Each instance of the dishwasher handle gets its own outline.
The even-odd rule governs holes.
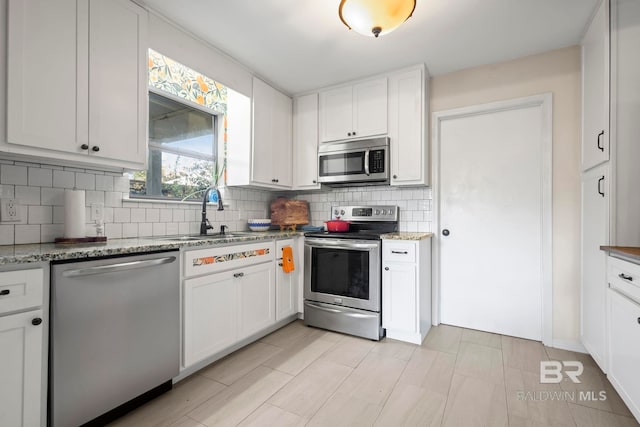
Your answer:
[[[147,260],[143,260],[119,263],[85,268],[79,269],[67,270],[62,273],[62,276],[68,278],[110,273],[117,271],[122,271],[140,269],[165,264],[169,264],[176,261],[176,257],[174,256],[167,257]]]

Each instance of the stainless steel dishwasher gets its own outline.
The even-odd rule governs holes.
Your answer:
[[[130,404],[141,403],[145,396],[150,397],[171,388],[171,379],[178,375],[180,347],[179,337],[180,313],[179,268],[178,251],[131,256],[104,258],[78,262],[53,262],[51,268],[51,320],[49,424],[57,427],[78,426],[90,421],[94,424],[101,424],[127,410]]]

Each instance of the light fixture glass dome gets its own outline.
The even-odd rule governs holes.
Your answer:
[[[350,29],[367,36],[376,36],[383,35],[392,31],[398,27],[412,15],[416,5],[416,0],[341,0],[339,7],[339,16],[343,23]]]

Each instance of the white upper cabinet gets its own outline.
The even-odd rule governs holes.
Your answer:
[[[91,0],[90,4],[89,53],[89,140],[93,154],[106,159],[133,161],[144,165],[146,159],[148,104],[147,77],[148,73],[147,54],[147,13],[128,0],[107,1]]]
[[[252,114],[252,128],[251,149],[247,150],[248,141],[231,144],[227,147],[228,176],[226,185],[233,186],[250,186],[277,189],[291,189],[293,181],[292,163],[293,157],[292,151],[293,111],[292,99],[255,77],[253,83]],[[242,153],[250,153],[249,158]]]
[[[609,19],[609,0],[603,0],[586,33],[582,42],[583,102],[582,163],[582,171],[586,170],[603,162],[609,160]]]
[[[391,179],[391,185],[399,186],[406,185],[428,185],[429,181],[428,154],[428,145],[426,141],[426,119],[427,115],[426,106],[425,76],[426,72],[423,66],[416,68],[396,73],[389,76],[389,123]]]
[[[294,114],[293,147],[294,160],[293,164],[294,182],[293,180],[294,189],[319,189],[320,185],[317,180],[318,178],[318,93],[299,96],[294,99]]]
[[[355,84],[321,91],[319,98],[319,110],[320,142],[325,142],[350,139],[359,139],[376,135],[383,135],[387,133],[387,78],[384,77]]]
[[[128,0],[62,0],[54,2],[39,0],[8,0],[8,39],[7,144],[2,144],[0,150],[75,163],[94,164],[116,168],[140,168],[146,161],[147,97],[147,12]]]

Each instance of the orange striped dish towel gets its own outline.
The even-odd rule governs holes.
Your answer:
[[[295,269],[293,257],[293,251],[291,246],[285,246],[282,250],[282,268],[285,273],[289,273],[293,271]]]

